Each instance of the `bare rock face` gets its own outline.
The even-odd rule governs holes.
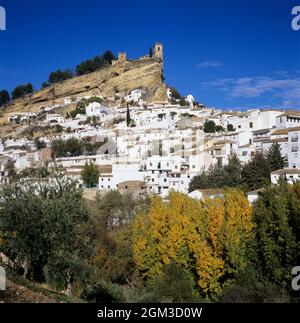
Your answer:
[[[158,61],[154,59],[141,59],[136,61],[128,61],[120,62],[112,66],[109,66],[93,73],[67,80],[61,83],[58,83],[40,91],[14,101],[8,106],[7,113],[22,112],[38,112],[42,108],[58,104],[63,104],[66,98],[100,95],[106,98],[113,97],[118,93],[130,94],[128,93],[135,89],[141,89],[146,91],[145,97],[147,102],[158,101],[165,101],[167,98],[167,90],[163,82],[163,73],[162,64]]]

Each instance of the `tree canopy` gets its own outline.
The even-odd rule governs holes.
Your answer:
[[[112,62],[115,58],[114,54],[110,51],[106,51],[101,55],[97,56],[92,59],[86,60],[79,64],[76,68],[76,75],[79,76],[91,73],[96,71],[108,65],[111,65]]]
[[[254,234],[254,226],[251,209],[247,199],[239,190],[229,190],[225,195],[225,199],[206,200],[203,202],[192,199],[183,194],[171,193],[169,202],[164,202],[158,197],[153,197],[149,213],[137,216],[133,224],[133,253],[136,264],[142,276],[151,281],[161,274],[166,266],[174,261],[185,269],[197,283],[202,296],[219,297],[222,293],[225,277],[236,277],[246,270]]]
[[[90,188],[95,187],[97,187],[100,173],[97,166],[95,164],[91,163],[86,163],[86,164],[84,167],[84,168],[81,173],[81,177],[86,187]]]
[[[73,77],[74,75],[74,73],[69,69],[65,69],[67,70],[61,71],[59,68],[57,71],[50,73],[48,83],[51,84],[57,83],[63,81],[64,81]]]
[[[238,187],[243,184],[242,177],[241,172],[242,174],[242,165],[237,156],[233,155],[229,157],[228,165],[215,165],[210,167],[207,171],[203,171],[201,175],[195,177],[191,180],[189,191],[193,191],[197,189],[225,188],[228,187]]]
[[[12,94],[12,99],[14,100],[28,94],[32,93],[34,91],[31,83],[27,83],[29,84],[17,86],[13,91]]]
[[[91,142],[92,137],[87,137],[80,140],[79,140],[75,138],[71,138],[65,141],[60,139],[52,142],[53,157],[55,158],[66,157],[74,157],[84,155],[96,155],[98,150],[104,143],[102,142]]]
[[[9,91],[3,90],[1,90],[0,93],[0,107],[4,106],[6,104],[10,101],[10,96],[8,92]]]
[[[81,274],[83,266],[80,255],[84,252],[84,244],[77,235],[77,225],[87,221],[87,212],[82,202],[81,193],[76,187],[75,183],[71,181],[62,174],[58,172],[51,184],[44,181],[32,183],[18,183],[3,187],[0,193],[1,198],[0,221],[0,231],[2,243],[2,250],[23,267],[25,276],[33,279],[42,281],[46,275],[50,283],[63,289],[72,280],[76,280]]]
[[[271,147],[266,154],[266,158],[269,163],[270,167],[270,171],[273,172],[284,168],[285,166],[286,161],[281,152],[282,150],[280,145],[277,142],[273,144],[272,145]]]

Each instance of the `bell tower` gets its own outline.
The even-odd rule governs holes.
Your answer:
[[[156,43],[154,47],[154,57],[160,61],[162,64],[163,62],[163,44],[159,43]]]

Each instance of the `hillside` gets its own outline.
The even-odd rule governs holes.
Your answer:
[[[52,291],[45,285],[40,285],[29,281],[11,271],[9,271],[7,275],[6,287],[6,291],[0,291],[0,303],[79,303],[83,301]]]
[[[12,113],[21,112],[38,112],[43,108],[55,105],[59,105],[63,104],[66,98],[73,98],[87,96],[102,96],[105,98],[113,98],[117,93],[126,94],[135,89],[142,89],[146,91],[144,99],[146,102],[166,100],[166,95],[167,91],[162,81],[163,77],[163,73],[162,64],[156,59],[141,59],[134,61],[124,61],[89,74],[73,78],[60,83],[55,84],[46,88],[11,102],[5,110],[1,121],[7,120],[7,116]]]

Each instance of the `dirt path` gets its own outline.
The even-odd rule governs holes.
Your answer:
[[[5,291],[0,291],[0,303],[58,303],[55,299],[48,297],[40,293],[35,292],[31,290],[26,287],[19,285],[15,283],[8,279],[7,284],[7,290]]]

